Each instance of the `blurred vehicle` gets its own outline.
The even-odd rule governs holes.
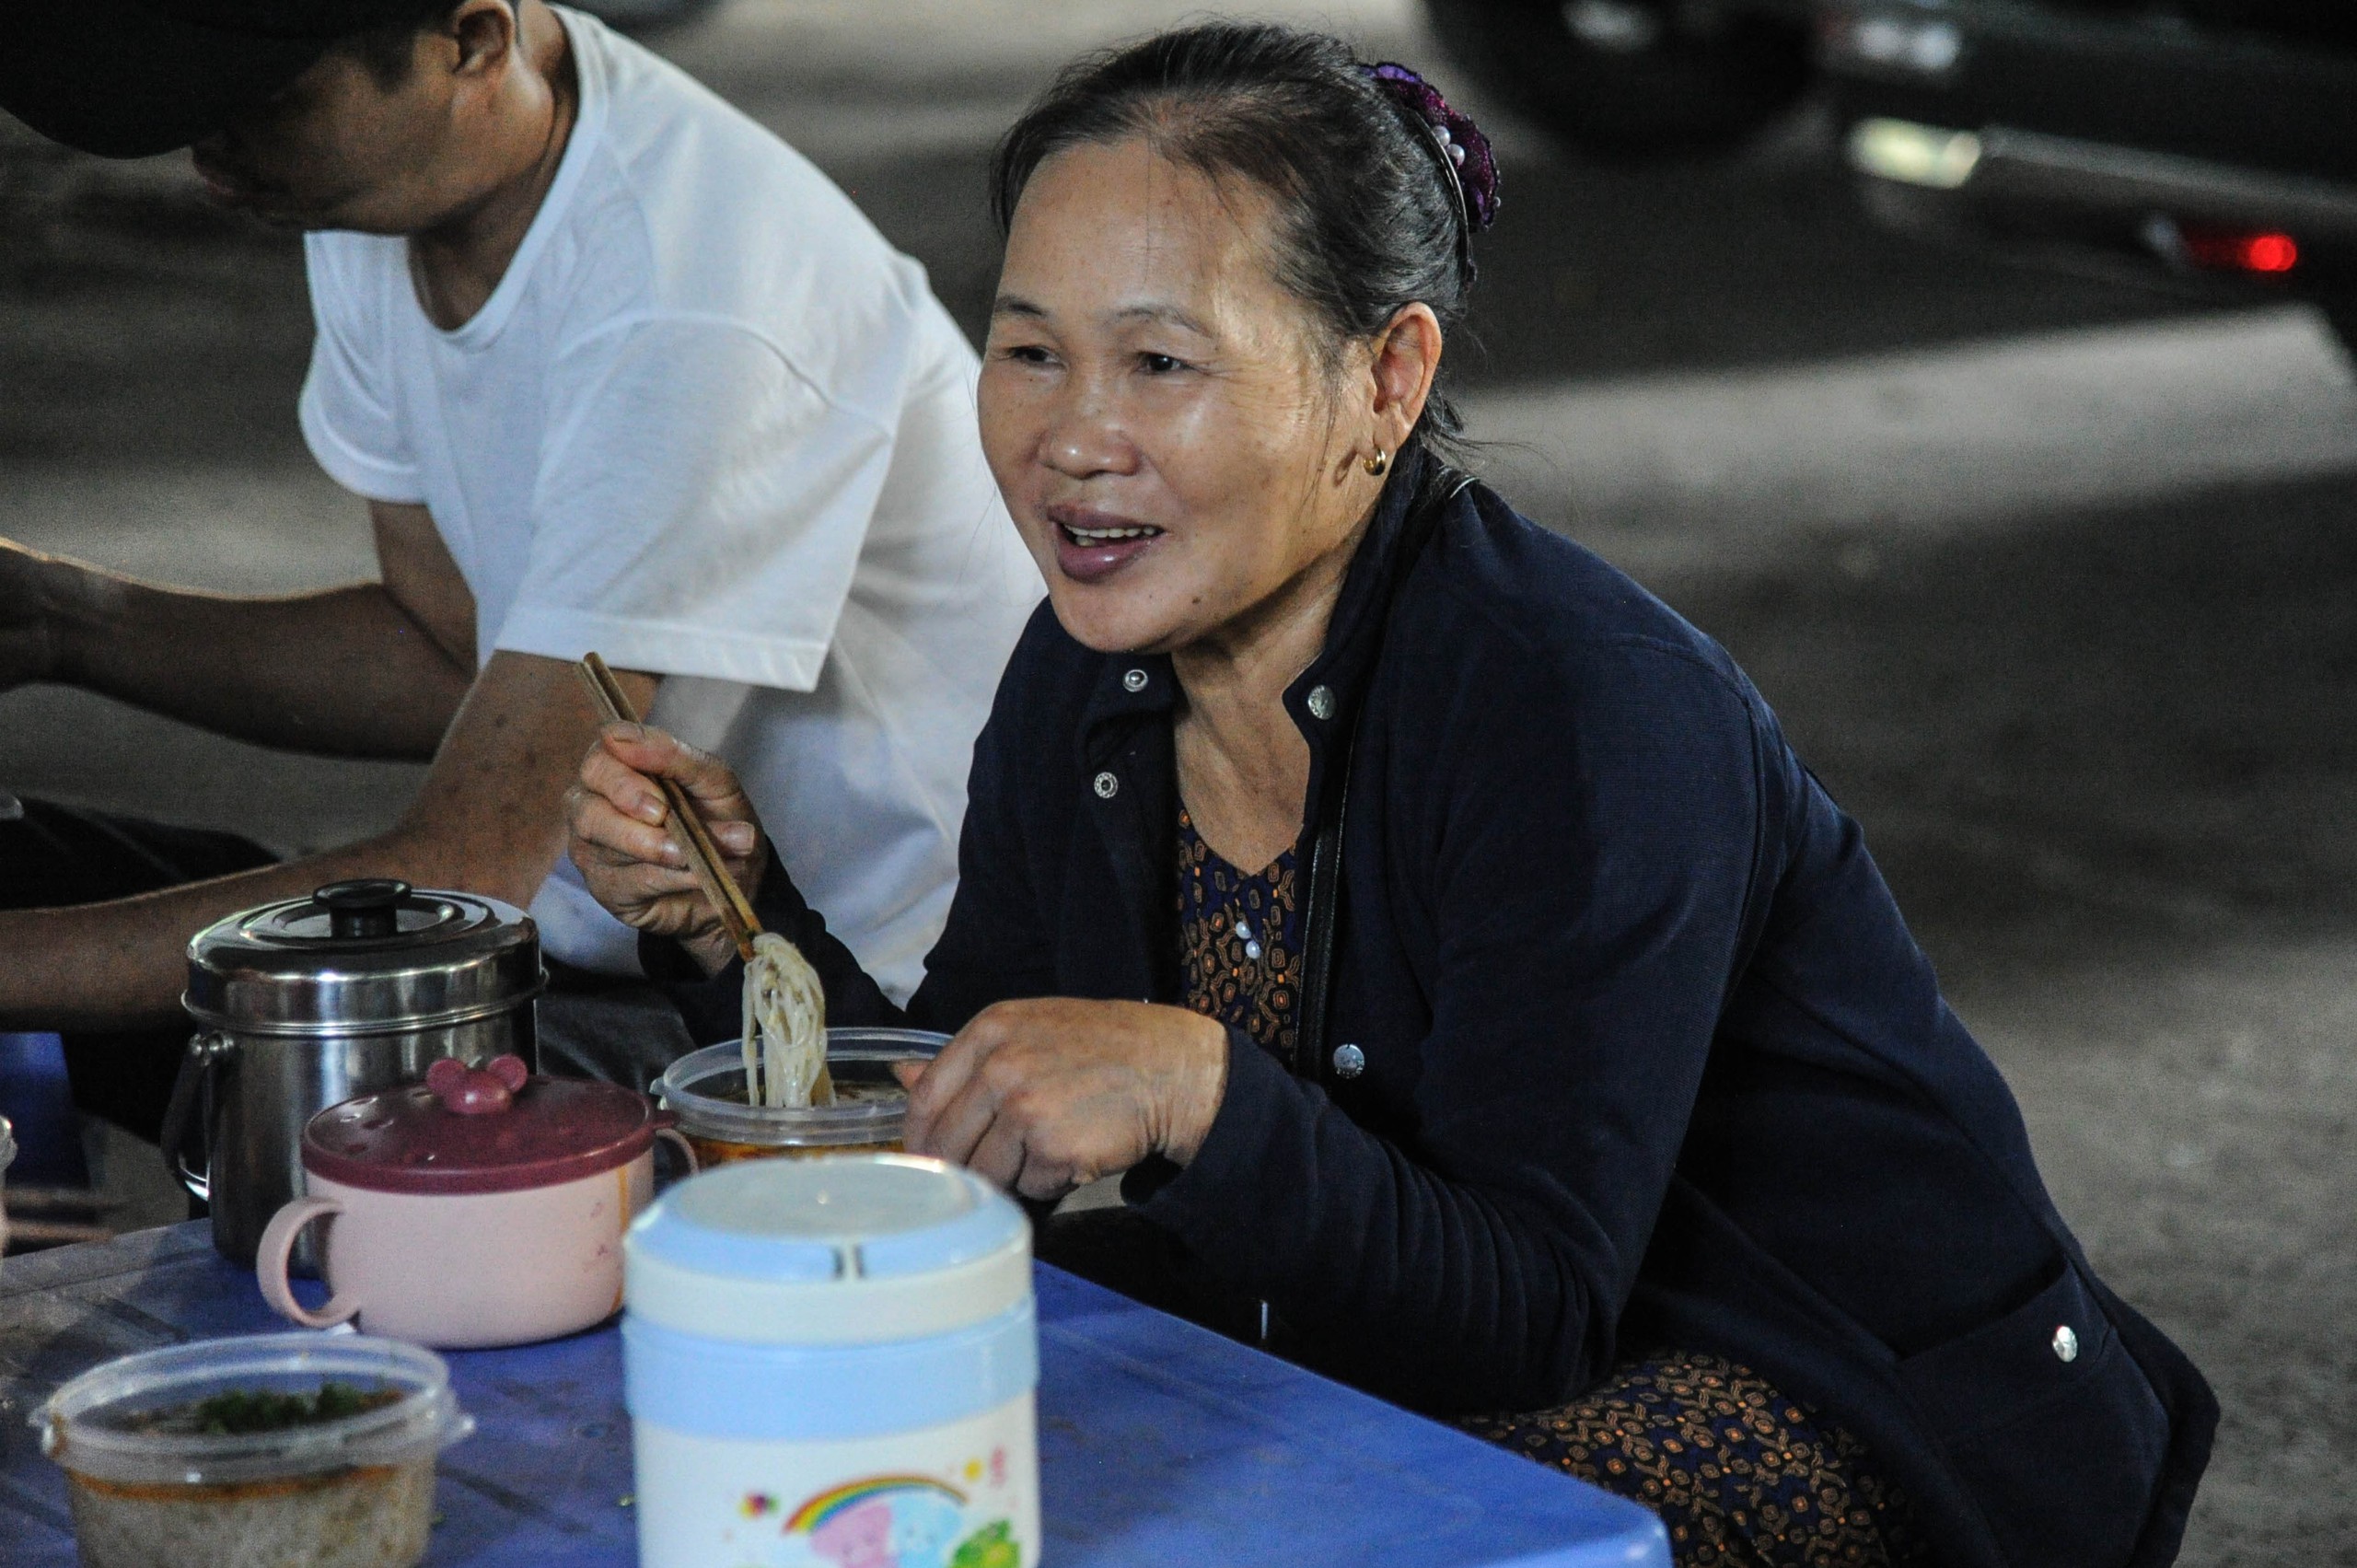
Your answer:
[[[1820,82],[1870,213],[1893,225],[2078,261],[2097,257],[2301,293],[2316,299],[2357,339],[2357,0],[1424,0],[1437,36],[1454,57],[1503,100],[1584,152],[1624,158],[1710,150],[1737,143]]]
[[[2357,2],[2328,0],[1818,0],[1817,58],[1838,112],[1842,148],[1873,212],[1892,222],[2011,241],[2131,256],[2188,273],[2228,274],[2305,289],[2337,308],[2357,281]]]
[[[1622,159],[1712,149],[1741,140],[1798,99],[1810,81],[1809,0],[1424,0],[1434,31],[1445,50],[1502,101],[1583,151]]]

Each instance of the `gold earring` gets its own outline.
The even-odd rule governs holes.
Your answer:
[[[1372,455],[1363,459],[1362,465],[1365,473],[1373,477],[1381,477],[1387,472],[1390,461],[1390,453],[1378,447]]]

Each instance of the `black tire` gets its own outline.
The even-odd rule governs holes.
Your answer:
[[[1511,107],[1583,150],[1614,158],[1633,159],[1720,148],[1740,141],[1794,102],[1808,84],[1810,70],[1806,28],[1792,18],[1689,0],[1424,0],[1435,34],[1449,55]],[[1575,14],[1586,26],[1587,37],[1573,28]]]

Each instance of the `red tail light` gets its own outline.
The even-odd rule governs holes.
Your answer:
[[[2277,232],[2251,237],[2243,243],[2241,253],[2242,264],[2250,271],[2264,273],[2282,273],[2290,271],[2297,262],[2299,253],[2296,244],[2291,237]]]
[[[2301,255],[2296,241],[2287,233],[2224,230],[2185,226],[2181,230],[2184,260],[2204,269],[2279,274],[2293,271]]]

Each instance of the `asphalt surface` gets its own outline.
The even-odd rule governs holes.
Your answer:
[[[1806,112],[1737,156],[1643,171],[1593,167],[1504,125],[1506,212],[1484,248],[1482,305],[1451,355],[1493,477],[1535,517],[1597,545],[1732,649],[1778,709],[1801,752],[1859,819],[1959,1009],[2015,1086],[2049,1183],[2106,1276],[2185,1344],[2217,1385],[2226,1414],[2184,1558],[2192,1564],[2357,1564],[2357,377],[2313,314],[2095,273],[2059,273],[1880,233],[1864,224]],[[291,419],[309,331],[295,247],[197,208],[169,164],[110,168],[9,157],[0,145],[0,531],[159,577],[234,591],[284,591],[367,573],[361,509],[310,468]],[[1137,0],[1028,10],[1003,0],[913,0],[896,7],[738,0],[664,47],[819,159],[913,255],[970,327],[987,302],[995,254],[980,192],[989,141],[1059,58],[1182,11]],[[73,692],[0,695],[0,785],[233,827],[297,848],[367,830],[401,809],[417,770],[286,758],[226,743]],[[1376,53],[1431,61],[1411,14],[1396,5],[1334,10]]]

